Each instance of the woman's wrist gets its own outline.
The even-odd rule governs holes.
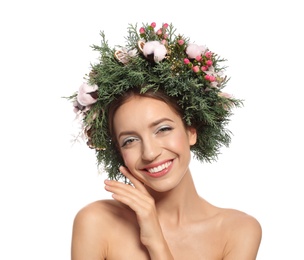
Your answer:
[[[158,241],[158,243],[154,243],[153,245],[147,245],[146,247],[149,253],[151,260],[160,260],[158,259],[167,260],[174,260],[174,259],[168,246],[167,242],[164,240],[162,241]]]

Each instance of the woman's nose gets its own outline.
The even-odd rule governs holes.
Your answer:
[[[142,159],[146,161],[152,161],[156,159],[161,153],[161,148],[157,141],[152,138],[148,138],[142,142]]]

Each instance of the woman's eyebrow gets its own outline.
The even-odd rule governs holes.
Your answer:
[[[167,121],[172,122],[173,122],[173,120],[168,118],[161,118],[153,122],[149,125],[149,128],[155,127],[156,126],[163,122]],[[126,130],[128,131],[123,131],[118,134],[118,139],[122,136],[127,135],[131,135],[136,134],[136,131],[132,131]]]
[[[136,133],[135,131],[122,131],[124,132],[120,132],[118,136],[118,140],[121,136],[128,135],[132,135]]]
[[[173,122],[173,120],[169,118],[161,118],[153,122],[149,125],[149,127],[153,127],[163,122],[168,121]]]

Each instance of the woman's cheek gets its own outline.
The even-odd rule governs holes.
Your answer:
[[[132,157],[134,161],[134,156],[132,156],[131,150],[124,150],[126,151],[122,151],[122,156],[124,163],[127,168],[130,168],[131,164],[133,163],[131,163]]]
[[[128,157],[128,153],[125,151],[121,151],[121,154],[124,162],[126,165],[126,162]]]
[[[184,133],[176,133],[176,134],[169,137],[171,138],[166,140],[166,144],[167,148],[176,149],[184,149],[185,145],[186,137]],[[177,140],[179,141],[176,141]]]

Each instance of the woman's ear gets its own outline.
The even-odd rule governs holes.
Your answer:
[[[191,146],[193,145],[196,144],[197,138],[197,132],[196,128],[192,127],[187,127],[187,130],[190,147]]]

